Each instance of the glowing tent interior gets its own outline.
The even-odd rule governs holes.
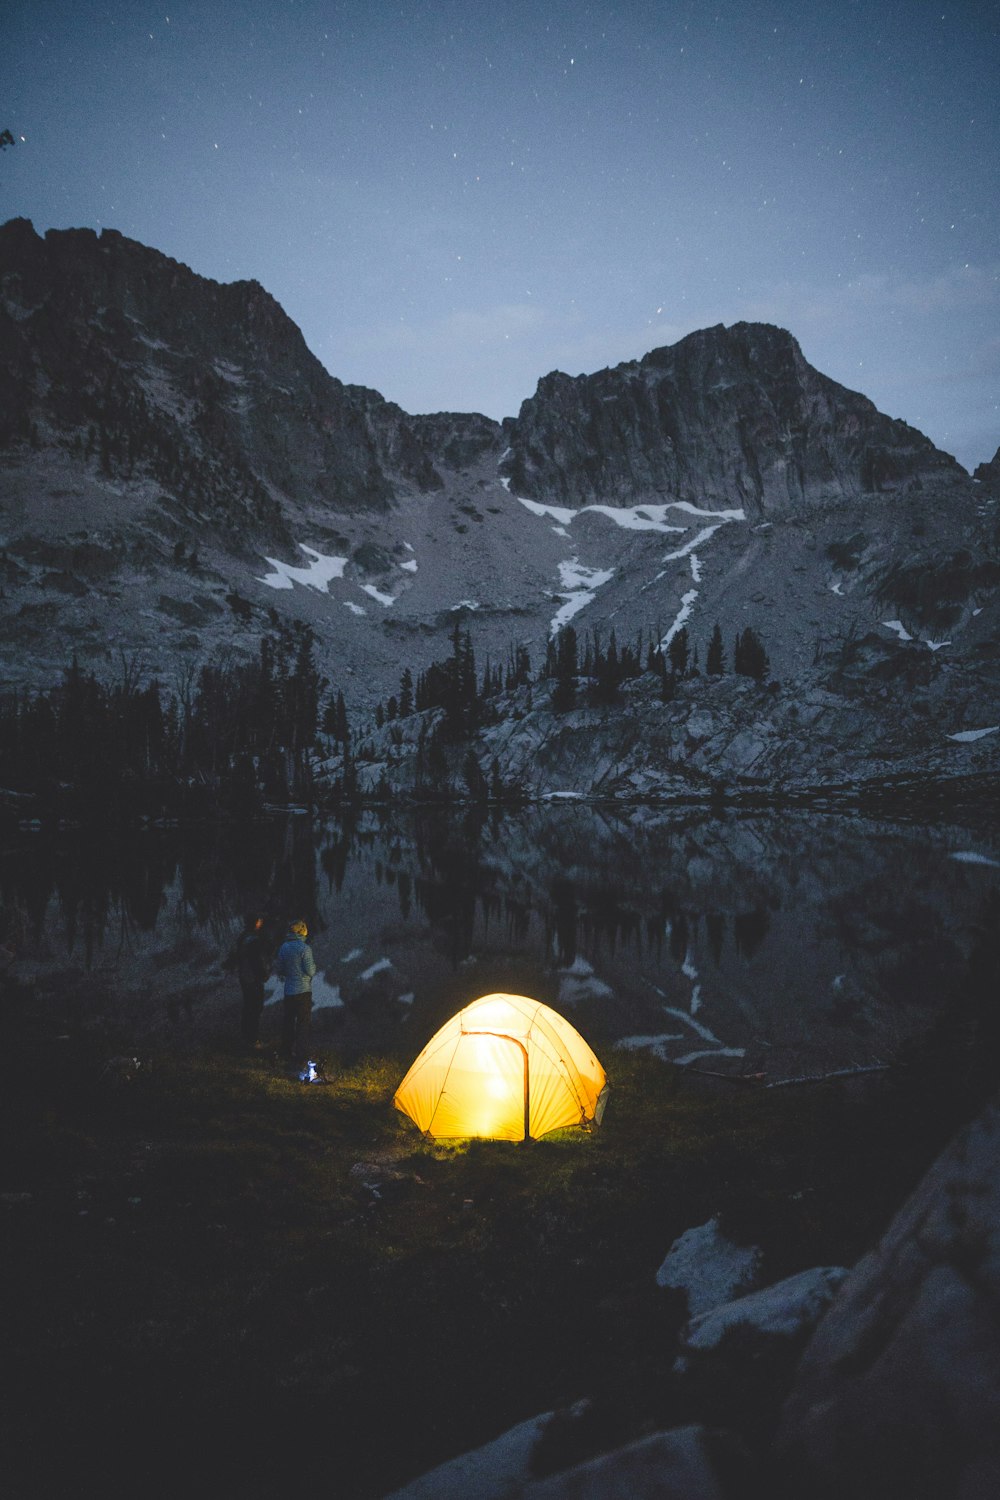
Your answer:
[[[600,1125],[608,1092],[605,1072],[583,1038],[567,1020],[543,1003],[524,996],[496,993],[476,999],[442,1026],[414,1061],[393,1098],[397,1108],[410,1117],[421,1130],[434,1138],[475,1137],[511,1140],[536,1139],[560,1127]]]

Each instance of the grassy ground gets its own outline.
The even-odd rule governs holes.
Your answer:
[[[526,1148],[500,1143],[429,1144],[392,1110],[391,1096],[410,1058],[373,1056],[334,1074],[332,1087],[305,1087],[220,1035],[189,1054],[142,1052],[139,1070],[109,1065],[124,1039],[86,1030],[59,1041],[29,997],[7,996],[0,1087],[9,1152],[0,1187],[5,1276],[3,1445],[8,1494],[18,1497],[92,1492],[270,1494],[295,1477],[324,1484],[339,1500],[375,1496],[528,1416],[592,1396],[600,1429],[616,1441],[690,1415],[677,1410],[669,1373],[683,1308],[677,1295],[657,1290],[653,1275],[675,1235],[719,1212],[733,1237],[763,1246],[769,1280],[813,1264],[851,1263],[869,1246],[963,1113],[961,1089],[926,1089],[927,1068],[861,1081],[771,1091],[683,1075],[641,1055],[607,1056],[613,1089],[602,1131],[591,1136],[567,1132]]]

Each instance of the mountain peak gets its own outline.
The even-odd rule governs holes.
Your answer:
[[[880,413],[867,397],[844,388],[812,368],[791,333],[774,325],[743,322],[700,329],[637,360],[576,378],[554,372],[546,376],[510,426],[511,447],[506,470],[517,492],[531,498],[594,503],[632,504],[664,498],[745,506],[755,515],[772,515],[908,487],[928,473],[960,475],[960,466],[915,430]]]

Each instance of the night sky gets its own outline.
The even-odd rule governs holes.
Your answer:
[[[110,225],[216,279],[256,278],[278,299],[332,375],[374,387],[412,412],[452,409],[511,416],[549,369],[578,373],[635,358],[698,327],[752,318],[790,328],[815,366],[916,426],[971,468],[1000,445],[1000,6],[995,1],[866,3],[526,0],[243,0],[110,0],[8,0],[3,23],[1,121],[19,140],[0,157],[0,219],[28,216],[37,228]]]

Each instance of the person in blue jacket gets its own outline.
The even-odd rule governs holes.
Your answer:
[[[308,931],[305,921],[298,920],[291,923],[287,937],[278,952],[275,962],[275,969],[283,982],[283,1011],[281,1035],[281,1052],[298,1067],[304,1066],[308,1060],[308,1051],[312,1004],[311,986],[316,967],[311,948],[306,941]]]

